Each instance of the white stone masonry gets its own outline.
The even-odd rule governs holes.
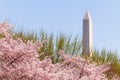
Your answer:
[[[90,15],[88,11],[87,11],[83,19],[83,30],[82,43],[82,48],[83,54],[91,54],[93,49],[93,40],[92,27],[92,20]]]

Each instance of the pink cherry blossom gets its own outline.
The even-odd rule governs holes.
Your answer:
[[[104,72],[109,69],[109,63],[107,64],[97,66],[96,63],[90,63],[90,61],[85,59],[78,56],[73,56],[71,57],[65,54],[64,53],[63,51],[59,51],[59,54],[60,56],[63,60],[63,62],[52,64],[51,58],[47,57],[44,60],[40,61],[39,58],[38,49],[43,46],[41,45],[45,42],[37,42],[33,43],[32,41],[28,41],[25,43],[19,38],[15,40],[12,38],[13,36],[9,31],[11,26],[6,23],[0,23],[0,34],[2,34],[6,37],[1,38],[0,41],[0,80],[107,80],[107,79],[103,73]]]

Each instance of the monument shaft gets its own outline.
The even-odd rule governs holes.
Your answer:
[[[92,27],[92,22],[91,17],[89,13],[90,12],[86,12],[86,13],[83,19],[83,33],[82,44],[82,48],[83,54],[91,54],[93,49],[93,40]]]

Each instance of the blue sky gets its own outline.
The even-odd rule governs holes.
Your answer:
[[[62,32],[68,34],[73,34],[74,37],[77,33],[82,39],[82,23],[83,17],[87,9],[91,14],[91,15],[93,23],[93,33],[94,47],[98,49],[107,48],[105,49],[116,51],[117,49],[119,56],[120,54],[120,8],[120,0],[76,0],[0,0],[0,20],[1,22],[6,20],[11,24],[16,25],[17,30],[22,29],[25,31],[30,31],[37,32],[41,29],[49,33],[53,32],[54,34]]]

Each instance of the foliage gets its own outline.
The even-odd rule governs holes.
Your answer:
[[[93,51],[92,61],[98,63],[98,65],[105,64],[109,62],[112,64],[110,64],[110,68],[106,73],[107,77],[111,79],[114,78],[115,74],[118,78],[119,75],[119,79],[120,78],[119,74],[120,76],[120,65],[119,58],[117,54],[117,52],[107,51],[105,50],[107,49],[103,49],[100,51],[96,51],[98,50]]]
[[[95,80],[108,79],[104,76],[106,75],[108,78],[113,80],[116,79],[116,75],[120,80],[119,74],[120,76],[120,63],[117,55],[116,52],[106,51],[106,48],[101,51],[99,51],[95,50],[92,57],[85,59],[77,55],[81,55],[81,42],[77,35],[73,40],[71,35],[69,37],[62,33],[55,38],[52,34],[48,35],[48,34],[41,31],[40,35],[39,36],[32,33],[24,34],[22,33],[24,32],[18,32],[12,33],[10,29],[11,29],[9,24],[5,23],[0,23],[0,80],[5,80],[3,79],[12,80],[19,80],[23,79],[28,80],[39,80],[37,79],[44,80],[71,80]],[[64,51],[59,51],[62,49]],[[103,74],[104,71],[105,74]]]
[[[2,34],[6,37],[1,38],[0,41],[0,80],[100,80],[102,79],[107,80],[107,79],[103,73],[104,72],[110,68],[110,64],[106,64],[98,66],[97,67],[96,63],[90,63],[90,60],[84,59],[79,56],[69,56],[65,54],[64,53],[63,51],[59,50],[58,56],[59,55],[63,61],[55,64],[52,64],[52,62],[50,58],[46,56],[41,62],[38,58],[39,57],[38,52],[40,46],[40,48],[42,47],[44,42],[37,42],[37,41],[33,43],[32,41],[28,40],[25,43],[24,40],[21,38],[13,39],[14,36],[8,32],[9,30],[10,25],[9,25],[6,23],[1,23],[0,26],[0,34]],[[52,43],[52,34],[51,36],[49,39],[51,39],[47,42]],[[47,44],[47,49],[46,47],[47,51],[50,46],[51,48],[51,44]],[[64,40],[58,39],[62,41],[59,41],[63,43]],[[64,48],[62,48],[63,44],[60,49],[62,49]],[[52,49],[50,52],[52,53]],[[62,44],[57,43],[60,45]],[[46,55],[48,55],[47,53]]]
[[[23,31],[18,31],[20,32],[15,32],[11,33],[14,34],[13,39],[21,38],[23,41],[23,42],[27,42],[29,40],[34,42],[37,41],[38,38],[36,37],[38,36],[33,33],[30,33],[24,34]]]
[[[44,44],[43,43],[43,47],[39,49],[40,59],[41,60],[42,60],[47,56],[49,56],[51,58],[52,62],[52,63],[56,63],[60,61],[61,61],[61,59],[58,54],[58,51],[62,49],[65,53],[65,54],[72,55],[70,56],[75,55],[81,56],[82,52],[81,45],[81,41],[78,36],[78,35],[74,38],[72,38],[72,35],[68,36],[64,35],[66,34],[61,33],[56,36],[58,37],[54,37],[54,35],[52,34],[49,35],[43,31],[40,32],[40,35],[35,35],[35,33],[33,37],[33,34],[28,36],[27,34],[23,34],[22,30],[21,32],[19,32],[15,33],[15,37],[16,36],[19,38],[23,38],[21,39],[24,41],[32,40],[37,41],[37,38],[41,43],[41,41],[46,40]],[[115,74],[119,75],[120,73],[120,64],[118,56],[116,52],[108,51],[105,49],[100,50],[102,51],[94,50],[92,54],[93,54],[91,61],[91,62],[95,62],[99,64],[97,65],[103,64],[107,64],[105,63],[111,62],[111,63],[110,67],[111,66],[110,70],[106,73],[110,78],[111,74],[110,76],[111,72],[113,75],[117,75]],[[27,37],[32,37],[31,39]],[[26,37],[24,38],[21,37]],[[39,40],[38,38],[39,36]]]
[[[61,33],[58,35],[56,36],[58,37],[54,37],[54,35],[52,34],[49,35],[43,31],[41,31],[39,35],[36,35],[32,33],[25,34],[21,31],[20,32],[16,32],[12,33],[14,34],[13,38],[15,39],[20,38],[25,42],[29,41],[28,40],[32,41],[31,40],[34,42],[39,40],[40,43],[41,41],[45,40],[45,43],[44,43],[42,48],[39,49],[40,59],[41,60],[42,60],[46,57],[44,56],[49,56],[52,60],[53,64],[54,63],[61,61],[60,57],[59,59],[58,51],[62,49],[62,51],[63,49],[65,53],[71,55],[71,56],[75,54],[77,55],[79,54],[80,56],[81,52],[81,41],[77,35],[72,41],[72,36],[66,36],[65,34]]]

